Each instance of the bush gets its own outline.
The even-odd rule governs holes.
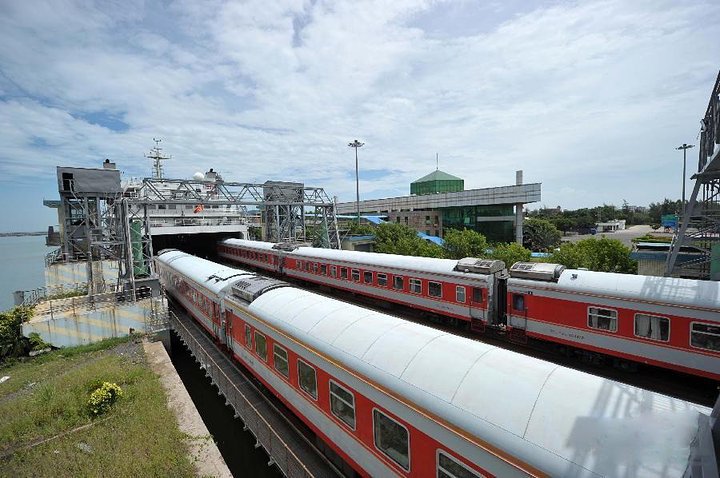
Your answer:
[[[116,402],[118,398],[122,397],[123,393],[122,389],[115,383],[103,382],[103,384],[92,392],[88,401],[88,407],[90,414],[94,417],[100,416],[109,410],[110,407]]]

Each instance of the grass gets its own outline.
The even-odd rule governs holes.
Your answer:
[[[145,362],[141,346],[124,339],[114,339],[91,345],[58,350],[25,362],[0,367],[0,376],[10,375],[11,379],[0,385],[0,457],[0,476],[131,476],[135,477],[168,476],[194,476],[192,464],[186,455],[185,436],[178,430],[175,418],[167,408],[165,394],[158,379]],[[104,416],[93,420],[87,406],[89,395],[104,381],[117,383],[125,394]]]

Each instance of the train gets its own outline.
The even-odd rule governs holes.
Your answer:
[[[386,302],[408,306],[426,313],[447,318],[477,333],[499,330],[506,339],[523,344],[528,342],[549,344],[567,354],[576,353],[593,362],[609,358],[622,368],[635,369],[638,364],[646,364],[720,381],[720,282],[599,272],[566,268],[559,264],[517,262],[508,269],[502,261],[472,258],[456,260],[317,248],[238,239],[226,239],[217,245],[218,256],[224,260],[278,274],[284,278],[316,284]]]
[[[160,281],[169,298],[184,308],[197,323],[278,398],[350,467],[349,476],[463,478],[510,477],[679,477],[692,478],[719,476],[715,439],[720,431],[720,399],[712,409],[554,364],[304,290],[282,280],[218,264],[177,250],[162,250],[154,259]]]

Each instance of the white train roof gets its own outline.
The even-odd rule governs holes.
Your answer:
[[[239,239],[229,238],[231,239],[225,239],[222,243],[226,244],[246,247],[250,247],[255,249],[259,249],[271,251],[274,249],[275,244],[270,242],[259,241]]]
[[[184,252],[177,250],[165,250],[156,256],[156,260],[168,265],[187,277],[202,285],[217,295],[237,279],[243,277],[254,276],[255,274],[222,265],[190,255]]]
[[[301,290],[287,287],[269,291],[250,304],[250,309],[265,321],[386,388],[401,392],[404,397],[451,424],[504,449],[518,458],[554,476],[599,476],[650,477],[680,476],[685,470],[700,413],[709,414],[709,410],[686,402],[549,363]]]
[[[559,288],[570,291],[599,293],[623,298],[653,301],[682,306],[702,307],[714,309],[720,312],[720,282],[677,278],[598,272],[582,270],[566,269],[562,273],[557,283]]]

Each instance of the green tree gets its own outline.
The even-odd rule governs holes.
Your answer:
[[[408,226],[395,223],[384,223],[375,228],[375,239],[374,252],[415,256],[436,257],[443,257],[444,253],[443,248],[418,237],[416,231]]]
[[[503,261],[508,269],[516,262],[528,262],[531,258],[531,251],[517,243],[513,242],[514,243],[503,243],[495,245],[491,254],[490,258]]]
[[[560,244],[562,235],[560,231],[548,220],[538,219],[528,219],[524,222],[523,229],[523,246],[531,250],[540,252],[549,251],[556,247]]]
[[[32,308],[26,307],[16,307],[8,311],[0,313],[0,362],[8,357],[16,357],[24,354],[29,348],[28,340],[22,336],[22,323],[28,321],[32,316]]]
[[[627,273],[637,273],[637,263],[630,258],[630,249],[617,240],[601,237],[600,239],[590,238],[573,243],[568,242],[561,245],[560,249],[552,254],[550,261],[564,265],[569,268],[586,268],[593,271]]]
[[[467,257],[476,257],[478,258],[487,257],[488,244],[485,236],[475,231],[468,229],[459,230],[455,229],[451,229],[445,232],[444,239],[444,243],[445,257],[453,259],[461,259]]]

